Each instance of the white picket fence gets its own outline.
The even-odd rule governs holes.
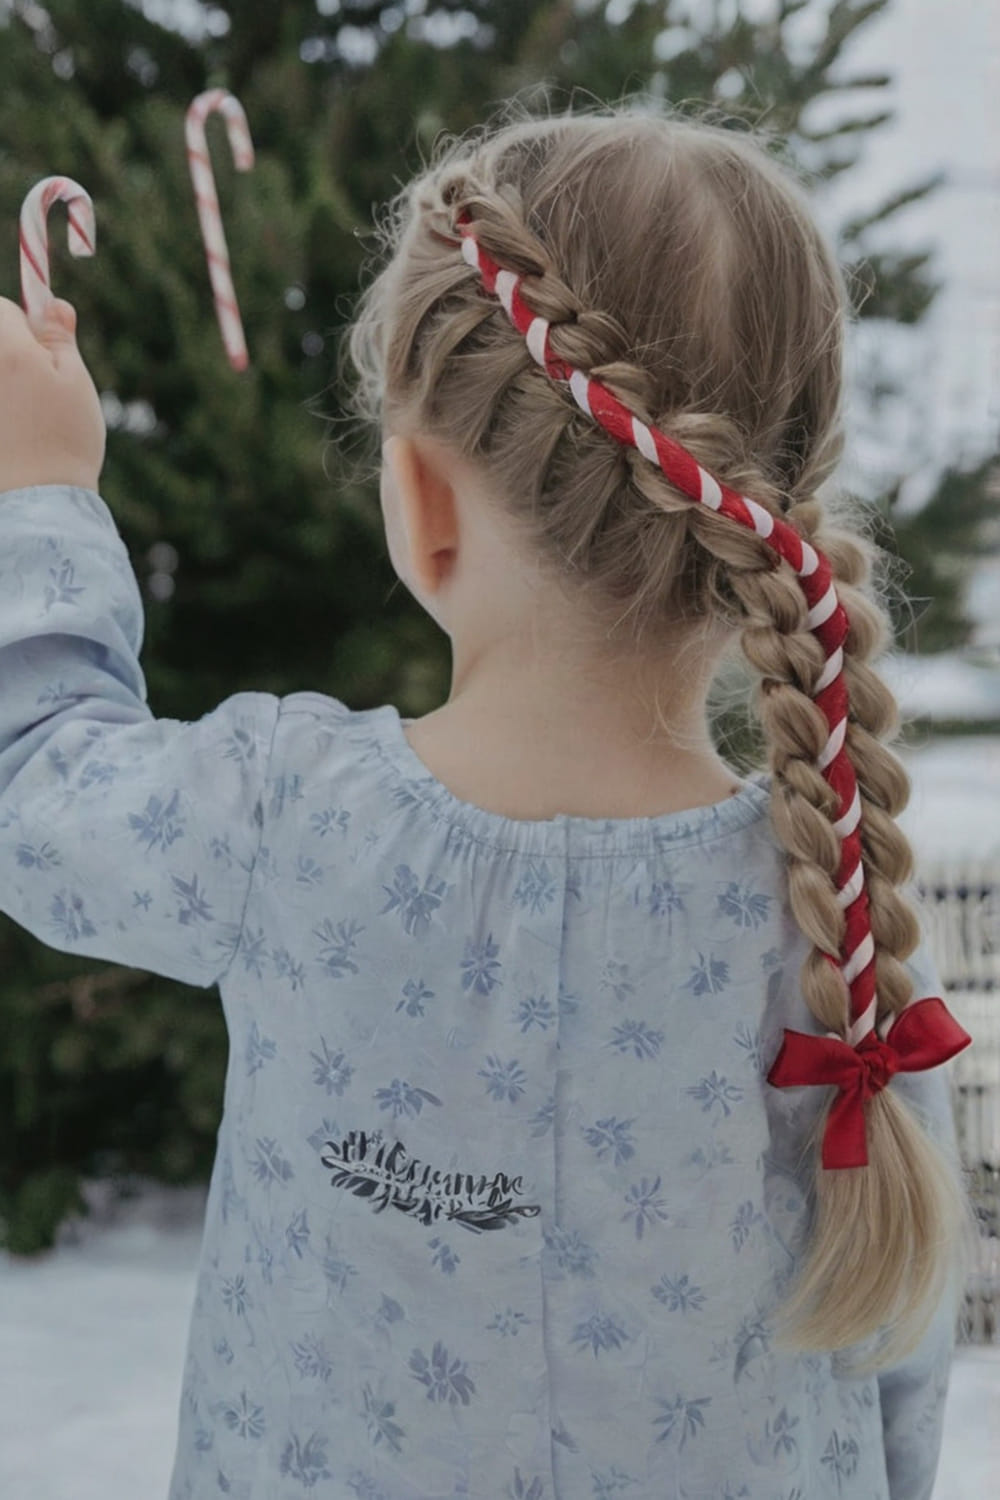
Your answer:
[[[968,1185],[980,1230],[960,1324],[960,1338],[969,1343],[1000,1344],[1000,861],[970,862],[963,864],[926,864],[919,875],[925,925],[950,1009],[973,1038],[973,1044],[949,1064],[956,1121]]]

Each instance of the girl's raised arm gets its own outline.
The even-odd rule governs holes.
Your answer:
[[[263,786],[279,701],[270,694],[238,693],[196,723],[154,718],[146,703],[146,687],[138,659],[143,630],[142,599],[126,550],[106,504],[90,489],[45,485],[0,493],[0,909],[53,948],[148,969],[196,985],[209,986],[223,975],[235,953],[261,835]]]

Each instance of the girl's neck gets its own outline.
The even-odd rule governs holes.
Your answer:
[[[561,814],[598,819],[652,816],[720,802],[738,789],[738,779],[715,752],[707,725],[705,699],[710,673],[703,659],[687,652],[644,665],[592,660],[556,663],[509,640],[467,659],[456,650],[451,694],[443,707],[405,725],[406,738],[427,769],[458,798],[510,818],[536,820]]]

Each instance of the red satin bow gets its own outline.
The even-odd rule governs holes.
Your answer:
[[[873,1030],[854,1048],[842,1039],[785,1029],[781,1047],[767,1077],[772,1086],[783,1087],[817,1084],[835,1085],[839,1091],[831,1107],[822,1146],[822,1165],[828,1169],[864,1166],[867,1162],[864,1102],[885,1087],[897,1071],[923,1071],[946,1062],[973,1041],[938,997],[918,1000],[899,1013],[883,1042]]]

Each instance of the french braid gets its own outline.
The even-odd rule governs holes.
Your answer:
[[[836,466],[842,439],[836,419],[843,298],[830,260],[783,173],[752,144],[710,127],[619,118],[516,127],[432,171],[411,190],[396,229],[396,252],[354,330],[354,359],[382,410],[416,404],[423,424],[505,475],[507,494],[521,496],[542,549],[615,601],[633,600],[637,626],[722,612],[741,632],[744,654],[761,679],[757,703],[769,746],[774,827],[787,855],[791,909],[812,947],[801,974],[804,998],[828,1037],[787,1036],[768,1077],[773,1083],[836,1082],[840,1090],[825,1119],[813,1240],[783,1316],[786,1342],[796,1348],[841,1349],[881,1332],[878,1362],[889,1363],[917,1341],[939,1299],[949,1260],[946,1238],[963,1222],[962,1199],[952,1170],[899,1097],[883,1088],[895,1070],[940,1062],[969,1041],[937,999],[914,1001],[905,961],[919,940],[916,919],[897,887],[912,873],[909,846],[894,821],[908,796],[906,774],[883,741],[895,728],[895,703],[868,661],[886,641],[885,617],[866,591],[870,552],[859,539],[826,526],[815,492]],[[622,192],[614,173],[645,144],[649,159],[665,139],[674,152],[667,178],[683,177],[684,161],[739,187],[750,206],[739,231],[748,240],[760,222],[799,253],[803,291],[788,317],[788,339],[760,335],[759,389],[719,345],[710,318],[695,316],[673,341],[663,336],[665,295],[647,306],[649,364],[643,357],[643,322],[614,262],[598,312],[583,295],[603,278],[581,222],[597,241],[599,180],[609,198]],[[682,226],[673,265],[696,307],[692,267],[726,237],[718,215],[683,216],[688,200],[671,180],[673,195],[663,231],[665,261],[674,216]],[[757,318],[745,317],[744,340],[778,312],[773,286],[752,287]],[[604,237],[625,256],[623,236],[608,226]],[[374,316],[378,301],[396,316]]]

